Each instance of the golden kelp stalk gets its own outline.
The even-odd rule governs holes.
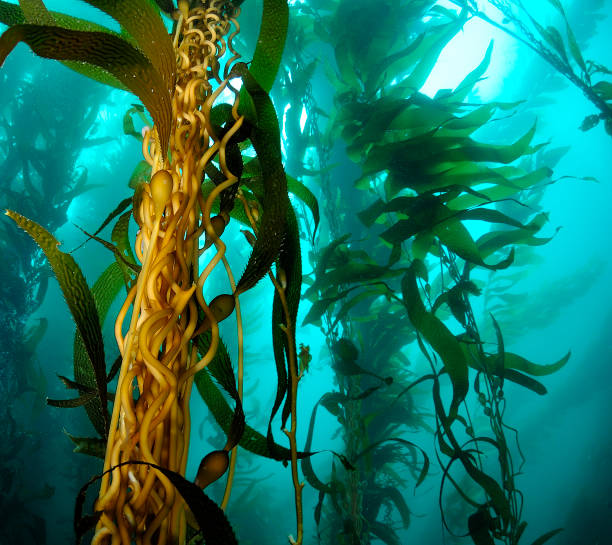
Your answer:
[[[232,47],[232,39],[240,30],[235,18],[238,11],[223,1],[213,1],[190,11],[186,2],[179,3],[180,13],[174,39],[178,68],[172,103],[173,121],[170,139],[170,161],[163,155],[156,129],[144,131],[143,153],[153,172],[151,183],[145,186],[134,215],[140,227],[134,249],[142,265],[136,284],[130,290],[117,318],[115,334],[123,358],[110,425],[104,471],[129,461],[140,461],[159,465],[184,475],[186,466],[190,428],[189,401],[193,376],[213,359],[218,345],[218,320],[233,311],[233,296],[220,296],[209,306],[203,296],[204,285],[211,272],[224,258],[225,245],[218,239],[230,216],[223,212],[211,218],[213,202],[221,192],[237,182],[226,162],[226,144],[242,125],[243,117],[238,114],[238,93],[227,83],[231,65],[239,56]],[[152,467],[127,463],[108,472],[103,479],[95,510],[102,511],[92,544],[183,543],[186,535],[185,505],[168,478]],[[211,110],[220,94],[227,88],[234,93],[233,124],[220,140],[211,126]],[[205,198],[200,190],[205,170],[215,155],[224,178]],[[217,251],[200,273],[198,264],[200,236],[205,233],[207,245],[214,244]],[[212,339],[207,352],[201,359],[191,341],[195,334],[212,329]],[[198,305],[207,318],[198,321]],[[222,70],[221,59],[227,54],[230,58]],[[231,272],[225,262],[231,285],[235,289]],[[124,334],[130,311],[129,326]]]
[[[298,376],[295,345],[295,327],[301,288],[301,256],[297,219],[289,201],[281,151],[279,125],[269,93],[279,67],[288,25],[287,0],[265,0],[259,37],[250,68],[239,62],[231,40],[240,30],[235,18],[242,0],[179,0],[174,31],[170,37],[152,0],[84,0],[114,18],[122,28],[121,34],[87,21],[47,10],[42,0],[21,0],[19,6],[0,2],[0,20],[10,26],[0,37],[0,66],[18,42],[24,42],[39,56],[58,60],[89,77],[135,93],[152,116],[155,127],[143,130],[143,155],[150,168],[152,182],[140,184],[132,200],[134,208],[122,215],[112,233],[119,236],[118,246],[101,241],[113,250],[118,262],[107,268],[91,290],[72,256],[58,249],[59,242],[43,227],[11,210],[6,213],[38,243],[49,259],[76,324],[74,368],[76,380],[67,382],[81,393],[78,398],[54,401],[54,406],[83,406],[106,448],[103,475],[91,480],[80,492],[75,509],[77,540],[95,523],[93,543],[115,545],[185,543],[189,507],[204,536],[235,544],[233,532],[219,507],[200,491],[230,468],[223,506],[227,505],[236,458],[227,455],[240,441],[246,426],[241,402],[242,380],[242,332],[238,296],[253,287],[276,264],[272,336],[279,383],[266,437],[251,430],[251,450],[278,460],[291,460],[296,502],[298,545],[302,540],[302,514],[296,436]],[[228,437],[225,447],[204,456],[194,484],[184,478],[190,429],[189,400],[193,379],[218,421],[218,405],[197,373],[208,366],[236,404],[229,424],[222,418]],[[122,357],[112,416],[107,415],[107,386],[114,376],[115,366],[107,373],[100,324],[128,272],[128,268],[139,272],[116,319],[115,333]],[[220,237],[229,220],[236,197],[242,202],[243,214],[257,235],[246,233],[253,248],[239,282],[235,284]],[[219,335],[218,323],[235,310],[238,329],[238,385]],[[207,278],[222,261],[232,290],[206,302],[203,295]],[[270,424],[284,400],[282,427],[290,416],[289,450],[274,443]],[[95,517],[81,517],[81,509],[88,486],[102,477]],[[125,242],[130,214],[140,226],[134,247],[141,266],[135,264]],[[239,189],[245,164],[240,145],[248,138],[255,152],[244,188]],[[85,438],[71,438],[97,456],[100,440]],[[209,247],[212,256],[201,272],[198,259]],[[230,85],[230,78],[240,78],[245,88],[239,92]],[[107,219],[106,224],[129,205],[125,200]],[[169,15],[173,3],[155,1]],[[309,205],[318,219],[316,198]],[[217,100],[225,90],[232,101]]]

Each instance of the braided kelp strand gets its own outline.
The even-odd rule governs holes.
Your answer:
[[[238,115],[237,93],[227,129],[221,138],[216,135],[210,122],[211,111],[223,91],[230,88],[225,77],[237,56],[231,42],[238,29],[235,19],[238,10],[228,10],[226,1],[211,1],[189,10],[186,2],[179,2],[179,15],[173,40],[177,64],[172,92],[172,123],[167,157],[156,130],[144,130],[143,155],[152,170],[151,182],[145,185],[134,212],[140,229],[133,249],[142,266],[136,283],[130,290],[117,318],[115,333],[122,357],[122,362],[111,420],[101,488],[95,508],[101,512],[92,544],[165,544],[184,543],[186,535],[186,506],[167,475],[154,467],[158,466],[185,475],[190,428],[189,399],[194,375],[212,361],[219,345],[219,321],[234,311],[232,295],[223,295],[206,302],[204,290],[209,275],[224,258],[225,246],[219,238],[229,218],[212,214],[213,203],[222,191],[239,181],[226,162],[226,146],[244,120]],[[208,194],[204,196],[200,188],[204,173],[213,160],[217,161],[223,180]],[[205,354],[199,355],[192,341],[198,330],[210,329],[211,341]],[[199,271],[200,237],[205,233],[212,255],[203,270]]]

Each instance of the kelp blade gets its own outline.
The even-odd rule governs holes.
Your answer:
[[[58,250],[59,243],[48,231],[38,224],[13,211],[7,211],[6,214],[20,227],[29,234],[42,249],[49,261],[61,288],[77,327],[77,332],[81,337],[87,353],[88,365],[83,375],[93,379],[94,384],[85,384],[97,388],[99,398],[96,402],[96,411],[98,415],[96,428],[101,435],[105,436],[108,426],[108,414],[106,404],[106,375],[104,351],[100,321],[93,296],[79,267],[72,256]]]
[[[113,75],[132,92],[139,97],[152,116],[159,133],[162,149],[162,156],[166,155],[170,132],[172,113],[170,95],[161,75],[144,55],[126,41],[114,35],[102,32],[72,30],[59,27],[23,24],[12,26],[0,36],[0,66],[19,42],[25,42],[37,56],[59,60],[77,61],[99,66]]]

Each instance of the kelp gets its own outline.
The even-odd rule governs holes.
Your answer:
[[[336,8],[314,8],[316,36],[334,48],[336,66],[324,65],[325,73],[337,93],[325,134],[310,136],[322,158],[340,135],[346,144],[348,158],[362,169],[352,187],[344,182],[344,191],[351,192],[350,212],[323,184],[321,191],[336,208],[328,213],[341,218],[358,216],[368,230],[352,236],[332,231],[328,245],[314,254],[315,262],[305,295],[313,303],[303,323],[319,324],[327,337],[341,391],[325,402],[345,430],[351,420],[361,423],[361,433],[345,432],[347,449],[355,449],[370,436],[370,421],[381,413],[381,408],[366,416],[357,404],[344,406],[341,400],[363,397],[364,403],[379,405],[385,393],[380,389],[373,393],[363,381],[384,361],[398,363],[402,348],[414,340],[432,367],[432,373],[402,388],[399,398],[408,404],[413,386],[433,380],[438,446],[448,468],[457,461],[489,501],[469,521],[473,539],[483,543],[496,538],[515,543],[522,533],[520,494],[511,483],[515,473],[504,433],[501,386],[506,379],[542,395],[547,390],[526,371],[545,373],[546,367],[532,366],[504,350],[501,333],[497,335],[498,354],[486,352],[469,299],[482,295],[481,286],[469,277],[475,269],[512,270],[516,247],[546,244],[552,237],[536,237],[546,224],[548,215],[525,210],[520,218],[507,211],[506,203],[522,204],[526,191],[549,182],[553,173],[549,165],[531,169],[517,161],[543,152],[543,144],[534,144],[535,124],[511,143],[491,144],[471,136],[488,124],[498,111],[512,112],[520,103],[467,104],[463,102],[487,70],[493,48],[490,43],[480,64],[453,90],[441,90],[431,99],[418,92],[445,45],[471,15],[467,5],[459,12],[424,3],[412,6],[421,17],[427,12],[430,24],[417,26],[419,32],[391,32],[381,37],[376,29],[408,28],[409,21],[399,15],[407,6],[380,5],[377,13],[386,25],[357,32],[369,13],[357,3],[339,2]],[[490,416],[494,438],[484,436],[461,446],[454,434],[471,429],[461,410],[473,388],[485,398],[484,412]],[[356,487],[349,476],[333,488],[358,510],[366,507],[369,490],[377,486]],[[482,468],[478,444],[493,445],[499,452],[503,484]],[[355,511],[345,514],[336,499],[332,504],[345,530],[337,535],[353,535],[357,528]],[[381,335],[386,319],[390,330],[400,339],[408,319],[413,333],[377,355],[388,337]],[[449,378],[453,395],[448,408],[439,392],[441,376]],[[366,358],[373,371],[356,365],[357,345],[369,345]],[[374,520],[361,530],[393,544],[395,537],[380,533]],[[482,224],[485,234],[473,236],[473,221]],[[553,372],[564,366],[567,356],[549,368]],[[310,105],[309,118],[318,113],[316,104]],[[488,390],[480,390],[479,382],[487,380]],[[484,530],[477,520],[492,522]],[[349,26],[341,26],[339,20],[352,20]],[[321,498],[316,518],[321,521]],[[458,489],[465,502],[470,499]]]
[[[208,360],[192,379],[226,437],[225,446],[204,456],[195,485],[169,469],[149,463],[151,475],[163,474],[180,491],[211,542],[236,542],[218,507],[199,490],[226,472],[230,450],[237,446],[292,465],[298,515],[298,543],[302,543],[301,489],[296,468],[299,458],[307,481],[320,493],[314,517],[319,528],[328,506],[338,532],[329,541],[378,538],[387,543],[401,543],[398,534],[382,520],[383,505],[394,509],[405,528],[410,524],[410,508],[399,488],[403,483],[392,465],[403,462],[418,487],[424,482],[430,466],[422,446],[400,436],[406,427],[428,427],[417,418],[412,388],[432,381],[436,442],[443,474],[440,493],[450,481],[472,511],[465,524],[474,543],[518,542],[524,530],[515,470],[506,437],[504,381],[510,381],[542,395],[546,386],[534,379],[561,369],[570,355],[546,367],[506,351],[501,327],[493,317],[496,351],[488,351],[470,301],[481,294],[480,283],[469,276],[475,271],[512,269],[516,247],[544,244],[553,237],[536,235],[547,225],[547,214],[521,210],[520,217],[504,206],[524,202],[524,192],[550,181],[552,170],[547,166],[532,169],[516,161],[542,152],[542,145],[534,143],[535,124],[512,143],[493,144],[473,137],[501,111],[513,111],[517,103],[465,104],[465,100],[488,68],[493,46],[488,47],[480,64],[453,90],[441,90],[432,100],[419,92],[442,51],[470,16],[467,4],[458,13],[430,2],[382,2],[376,9],[376,26],[368,5],[346,1],[302,8],[301,25],[316,20],[312,31],[295,34],[306,42],[327,41],[334,53],[335,66],[324,67],[336,93],[325,134],[317,133],[312,121],[301,143],[304,159],[300,173],[327,176],[334,170],[325,163],[331,144],[340,135],[347,145],[347,157],[361,169],[350,185],[340,178],[322,187],[322,210],[332,224],[326,245],[312,253],[314,267],[303,295],[299,225],[287,192],[291,192],[311,210],[316,235],[320,213],[315,193],[304,181],[284,174],[279,122],[269,94],[279,68],[287,26],[287,3],[279,0],[266,0],[258,44],[251,67],[237,62],[222,75],[242,81],[238,104],[201,105],[198,113],[206,112],[206,133],[218,148],[212,150],[194,198],[204,212],[205,244],[194,253],[225,246],[220,237],[231,217],[253,230],[243,231],[252,249],[244,272],[232,290],[202,301],[190,343],[194,361]],[[101,0],[92,2],[120,22],[122,34],[78,27],[79,21],[66,22],[58,15],[25,13],[0,2],[0,14],[11,26],[0,40],[6,52],[19,40],[27,42],[36,53],[54,58],[74,58],[107,69],[142,100],[153,118],[161,151],[152,171],[164,169],[176,159],[176,147],[168,152],[175,73],[173,49],[154,3],[141,1],[125,6]],[[271,326],[277,386],[265,436],[247,424],[242,407],[241,386],[218,331],[218,323],[237,312],[236,297],[252,288],[268,274],[275,285]],[[119,204],[91,237],[113,251],[116,260],[90,291],[75,264],[55,248],[53,260],[67,263],[87,301],[74,304],[77,324],[99,315],[95,333],[120,288],[136,289],[135,276],[147,272],[130,251],[129,224],[132,217],[142,226],[151,206],[159,223],[166,214],[148,163],[138,164],[129,182],[135,195]],[[296,445],[297,385],[311,358],[307,347],[295,350],[298,306],[302,296],[313,302],[303,322],[320,324],[328,339],[338,390],[326,393],[314,407],[304,452]],[[347,448],[327,483],[315,475],[309,460],[316,410],[320,404],[338,419]],[[115,362],[107,373],[103,358],[64,384],[81,395],[56,405],[93,407],[113,400],[107,386],[122,364]],[[308,96],[304,103],[309,119],[318,114],[309,82],[318,67],[311,61],[301,82],[294,66],[281,68]],[[489,420],[491,436],[475,432],[463,409],[473,393]],[[134,106],[124,116],[124,133],[151,143],[151,132],[135,130],[133,114],[148,124],[142,106]],[[486,500],[475,500],[454,481],[450,471],[460,465]],[[416,379],[409,370],[408,346],[417,347],[432,371]],[[277,443],[271,430],[278,411],[283,429],[291,417],[290,449]],[[100,455],[100,438],[70,437],[79,452]],[[502,479],[494,478],[482,460],[485,448],[496,451]],[[75,343],[75,362],[88,357],[93,345],[90,333]],[[308,145],[315,145],[321,156],[319,168],[304,167]],[[191,277],[172,289],[190,303],[194,288]],[[108,419],[89,414],[99,434],[105,437]],[[77,535],[97,519],[76,519]],[[440,382],[450,381],[451,400],[443,400]],[[99,236],[101,229],[114,223],[110,243]],[[37,227],[38,237],[50,249],[55,241]],[[185,19],[187,3],[180,4],[175,31]],[[470,227],[475,220],[488,231],[477,238]],[[164,13],[174,13],[173,2],[156,2]],[[214,458],[221,458],[220,470],[206,465]],[[535,542],[542,543],[555,534],[553,530]],[[183,304],[176,316],[187,313]]]
[[[500,29],[529,48],[562,75],[573,85],[578,88],[599,112],[585,117],[579,128],[583,131],[589,131],[603,121],[606,132],[612,137],[612,84],[608,79],[611,73],[610,69],[595,61],[584,58],[581,47],[572,28],[561,0],[547,0],[561,20],[560,26],[543,26],[520,1],[512,0],[508,2],[497,0],[488,0],[503,16],[503,21],[498,21],[479,9],[476,5],[457,0],[453,0],[453,3],[467,9],[471,16],[480,18]]]
[[[282,392],[286,397],[282,421],[291,416],[290,449],[273,445],[284,453],[280,460],[292,459],[298,517],[298,543],[302,542],[301,501],[297,479],[296,458],[306,455],[297,452],[295,436],[297,381],[295,326],[301,288],[301,255],[297,222],[287,194],[287,183],[281,160],[278,120],[268,93],[275,78],[284,45],[288,10],[285,0],[273,0],[265,4],[257,50],[251,67],[235,62],[222,86],[238,75],[243,81],[242,102],[248,118],[243,132],[235,131],[245,116],[236,119],[237,108],[225,110],[226,119],[216,118],[211,132],[220,150],[218,156],[209,156],[206,172],[215,186],[228,185],[227,170],[237,173],[235,181],[239,187],[243,166],[241,143],[249,138],[254,149],[263,191],[247,192],[261,213],[257,228],[245,201],[246,221],[257,231],[250,260],[232,295],[222,293],[207,304],[200,298],[201,313],[194,325],[194,343],[201,341],[200,369],[205,359],[209,370],[236,404],[227,427],[228,438],[225,447],[204,457],[196,482],[202,487],[209,483],[209,461],[220,452],[225,456],[240,443],[246,428],[241,399],[241,384],[237,387],[229,358],[218,338],[218,323],[234,311],[235,297],[254,286],[278,261],[273,330],[276,360],[291,375]],[[167,153],[172,119],[170,103],[176,78],[175,51],[154,3],[144,0],[126,6],[101,0],[88,2],[116,19],[122,27],[121,36],[106,30],[86,28],[86,23],[47,12],[42,2],[24,1],[22,10],[6,7],[5,19],[11,26],[0,39],[5,57],[19,40],[28,44],[37,55],[62,60],[73,60],[98,66],[111,73],[140,98],[155,122],[156,157],[163,167],[177,158]],[[148,273],[148,260],[139,253],[140,266],[130,251],[129,222],[133,216],[141,226],[145,223],[147,198],[153,201],[158,229],[169,187],[167,170],[152,176],[150,165],[138,165],[130,181],[135,196],[120,203],[94,234],[84,233],[113,252],[116,259],[90,291],[72,257],[56,250],[57,241],[41,227],[14,213],[10,216],[31,233],[51,259],[83,339],[75,341],[76,380],[64,379],[65,386],[81,391],[78,399],[49,401],[60,407],[103,405],[103,419],[92,413],[92,422],[104,440],[108,432],[107,396],[117,407],[125,393],[107,394],[106,385],[122,367],[118,390],[125,372],[126,355],[106,373],[100,323],[123,284],[131,294],[137,287],[141,294],[140,277]],[[155,468],[178,488],[198,521],[207,543],[235,542],[212,515],[220,509],[213,502],[196,508],[191,484],[175,472],[149,461],[129,460],[107,468],[105,474],[120,475],[114,471],[126,464],[144,464]],[[207,247],[218,243],[239,191],[221,191],[220,214],[212,218],[213,230],[206,229]],[[130,115],[143,112],[137,105],[124,116],[124,132],[143,141],[143,146],[152,141],[150,131],[145,131],[140,139]],[[318,204],[313,194],[295,179],[291,187],[310,208],[318,224]],[[71,437],[80,452],[99,456],[100,439]],[[75,525],[78,538],[93,523],[105,524],[99,514],[81,519],[78,509]],[[205,400],[214,406],[222,397],[205,383]],[[110,243],[98,235],[102,229],[114,222]],[[229,3],[218,6],[225,17],[234,13],[236,7]],[[205,198],[212,204],[200,207],[207,217],[212,207],[214,187]],[[83,353],[92,361],[90,371],[82,370]],[[194,288],[176,291],[182,297],[194,297]],[[267,449],[271,443],[251,430],[250,439],[263,439]],[[175,311],[179,317],[189,302],[186,298]],[[172,10],[172,2],[159,4],[165,12]],[[181,17],[188,15],[185,3],[181,5]]]

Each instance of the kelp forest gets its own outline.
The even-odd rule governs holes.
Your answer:
[[[1,245],[0,490],[0,545],[89,543],[93,545],[382,544],[567,545],[608,543],[610,518],[610,327],[609,157],[612,134],[612,66],[608,1],[601,0],[123,0],[0,0],[0,77]]]

